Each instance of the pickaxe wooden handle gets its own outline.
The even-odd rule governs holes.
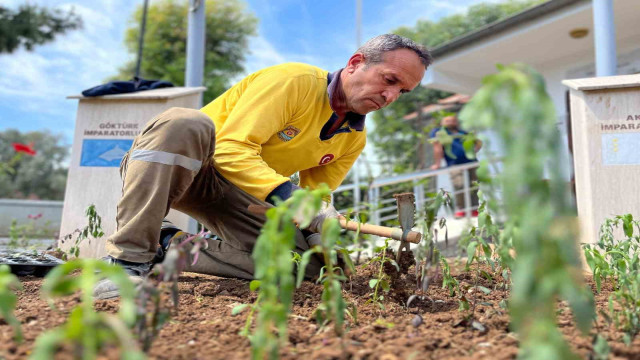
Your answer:
[[[342,217],[339,220],[340,226],[344,229],[351,231],[356,231],[359,229],[360,233],[374,235],[401,241],[404,240],[416,244],[420,242],[422,235],[421,233],[414,231],[408,231],[404,235],[402,229],[375,225],[363,223],[359,223],[352,221],[348,221]],[[269,208],[267,207],[253,204],[248,207],[249,212],[264,215]]]

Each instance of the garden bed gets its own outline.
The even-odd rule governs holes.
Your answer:
[[[470,311],[458,311],[458,300],[441,287],[442,279],[434,279],[425,298],[415,300],[406,308],[407,298],[414,293],[415,281],[412,266],[405,275],[396,276],[393,266],[386,269],[391,278],[391,290],[382,302],[385,309],[368,301],[372,291],[368,284],[376,269],[372,266],[358,266],[356,274],[342,286],[346,302],[357,305],[357,324],[348,317],[348,330],[342,339],[336,337],[330,327],[319,332],[313,314],[321,299],[322,286],[307,281],[296,291],[289,323],[289,344],[280,351],[283,359],[423,359],[427,358],[511,359],[516,357],[518,343],[516,335],[509,331],[509,316],[499,303],[509,295],[505,290],[496,289],[486,279],[476,280],[472,272],[462,272],[462,267],[453,265],[452,272],[463,288],[479,285],[492,289],[488,295],[478,290],[468,293],[469,303],[476,304],[473,318]],[[249,282],[188,273],[179,278],[180,299],[178,309],[161,331],[149,354],[151,359],[250,359],[251,349],[249,340],[238,334],[244,326],[248,310],[232,317],[232,309],[240,304],[248,304],[255,301],[257,294],[249,290]],[[0,359],[25,359],[32,350],[35,338],[44,331],[62,324],[68,316],[70,309],[79,302],[79,295],[56,301],[57,310],[52,309],[40,296],[41,278],[27,276],[20,278],[24,289],[18,292],[18,302],[15,314],[22,324],[25,340],[21,345],[13,341],[11,328],[0,319]],[[565,303],[558,305],[558,324],[574,351],[586,359],[592,352],[592,337],[580,335],[573,323],[571,313]],[[611,352],[614,358],[640,359],[640,341],[637,337],[630,347],[622,343],[622,335],[599,319],[599,327],[591,330],[592,334],[599,333],[610,340]],[[609,285],[603,285],[603,291],[595,296],[597,309],[606,309],[608,305]],[[96,301],[95,308],[100,311],[116,312],[118,300]],[[117,349],[112,348],[104,354],[104,358],[117,358]],[[58,354],[60,358],[72,358],[67,348]],[[586,281],[594,288],[591,278],[586,276]],[[422,324],[416,316],[421,315]]]

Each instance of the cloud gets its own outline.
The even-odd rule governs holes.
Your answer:
[[[245,73],[251,73],[263,68],[274,65],[286,62],[287,61],[283,55],[279,53],[271,43],[261,36],[258,36],[251,39],[249,43],[250,54],[247,57],[245,68]]]
[[[31,3],[64,10],[72,9],[83,19],[83,28],[70,31],[63,35],[59,35],[53,42],[36,47],[32,52],[21,49],[11,54],[0,54],[0,96],[4,99],[0,104],[0,113],[13,114],[12,119],[21,119],[32,124],[24,128],[30,128],[33,123],[52,127],[68,136],[73,132],[75,113],[75,102],[66,99],[67,95],[77,94],[82,90],[100,83],[107,77],[116,73],[118,67],[129,59],[122,38],[126,25],[126,20],[121,13],[131,13],[135,5],[125,0],[103,0],[91,3],[84,1],[49,1],[32,1]],[[5,122],[4,126],[11,126]],[[9,6],[14,5],[11,1]]]

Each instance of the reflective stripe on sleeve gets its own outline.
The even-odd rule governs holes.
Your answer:
[[[138,149],[131,152],[130,160],[138,160],[148,162],[162,163],[168,165],[177,165],[192,171],[198,171],[202,165],[202,161],[194,159],[178,154],[161,151]]]

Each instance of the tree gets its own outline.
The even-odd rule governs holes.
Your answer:
[[[207,87],[203,97],[205,103],[215,98],[227,89],[232,78],[244,70],[242,63],[247,49],[249,36],[255,35],[257,19],[245,10],[244,4],[237,0],[206,0],[205,64],[203,85]],[[152,2],[148,9],[146,30],[144,36],[143,56],[141,64],[140,77],[167,80],[179,86],[184,84],[186,57],[186,45],[188,18],[188,1],[161,0]],[[126,33],[125,43],[130,53],[137,54],[140,21],[143,9],[139,6],[132,17],[131,24]],[[120,67],[117,79],[127,79],[133,77],[135,70],[135,59]]]
[[[426,88],[419,86],[410,93],[402,96],[392,105],[373,114],[373,119],[375,126],[375,131],[371,133],[370,137],[382,166],[384,173],[399,173],[426,168],[425,159],[430,160],[431,148],[427,141],[428,131],[436,125],[432,119],[424,116],[419,116],[417,121],[403,121],[404,116],[451,94],[446,92]],[[428,20],[418,20],[414,27],[401,27],[391,32],[409,38],[430,48],[436,47],[448,41],[535,5],[547,0],[510,0],[506,2],[496,4],[490,3],[471,6],[465,14],[457,14],[445,17],[436,22]]]
[[[82,28],[82,21],[72,10],[66,13],[57,9],[52,10],[34,5],[26,4],[20,6],[17,11],[0,5],[0,53],[10,53],[21,47],[32,50],[34,46],[43,44],[52,41],[56,35],[63,34],[69,30]]]
[[[68,155],[69,146],[62,143],[63,135],[55,135],[47,131],[35,131],[22,134],[13,128],[0,132],[0,164],[11,164],[12,170],[0,169],[0,198],[29,198],[55,200],[62,200],[64,195],[67,173],[64,163]],[[11,163],[17,154],[13,145],[14,143],[31,144],[35,151],[35,155],[20,156],[17,162]]]

